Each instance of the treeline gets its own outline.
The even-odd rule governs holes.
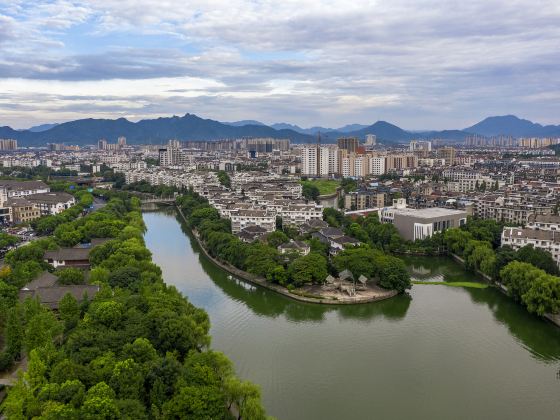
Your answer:
[[[479,270],[490,277],[495,281],[507,287],[509,295],[526,306],[529,311],[541,315],[545,313],[558,313],[560,309],[560,282],[558,266],[549,252],[528,245],[516,251],[508,246],[499,246],[503,224],[488,220],[469,219],[468,223],[462,228],[447,229],[440,237],[449,251],[464,258],[466,268],[474,271]]]
[[[137,182],[121,186],[123,191],[132,191],[139,192],[147,194],[152,194],[157,196],[166,197],[173,196],[174,193],[180,191],[178,188],[170,186],[163,185],[159,185],[155,186],[150,184],[146,180]]]
[[[68,293],[60,303],[58,316],[30,299],[20,305],[15,294],[5,323],[12,325],[4,334],[6,350],[28,356],[28,369],[9,391],[3,407],[7,418],[121,419],[224,419],[228,418],[265,419],[258,388],[236,378],[231,362],[222,354],[208,349],[210,324],[206,312],[195,307],[173,287],[164,284],[160,268],[153,264],[143,239],[144,226],[138,199],[112,197],[104,208],[86,216],[58,225],[54,231],[54,236],[20,248],[5,257],[12,274],[3,278],[0,288],[10,285],[15,292],[24,279],[13,274],[27,264],[26,272],[40,272],[46,268],[42,258],[44,250],[89,240],[94,237],[110,237],[109,241],[94,248],[90,254],[92,267],[88,281],[102,287],[93,300],[86,298],[80,303]]]
[[[51,176],[78,176],[78,171],[62,168],[57,171],[44,165],[40,165],[35,167],[0,167],[0,174],[11,179],[15,178],[25,180],[38,179],[47,180]]]

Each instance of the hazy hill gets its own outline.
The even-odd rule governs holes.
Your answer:
[[[560,126],[544,126],[512,116],[491,117],[463,130],[424,131],[418,132],[407,131],[386,121],[379,121],[369,126],[352,124],[336,129],[313,127],[304,129],[296,125],[280,123],[267,126],[255,120],[247,120],[227,123],[201,118],[193,114],[186,114],[180,117],[176,116],[142,120],[135,123],[123,118],[115,119],[82,119],[54,125],[49,129],[46,125],[34,127],[29,130],[15,130],[9,127],[0,127],[0,138],[16,138],[21,146],[43,146],[50,142],[73,144],[94,144],[102,137],[114,143],[119,136],[125,136],[129,144],[164,144],[170,139],[189,140],[215,140],[229,138],[256,137],[288,138],[295,143],[315,144],[317,137],[317,133],[321,131],[321,138],[323,143],[334,143],[338,137],[353,136],[364,139],[367,134],[375,134],[381,143],[404,143],[416,138],[433,139],[437,138],[452,141],[463,141],[467,135],[474,133],[489,136],[502,134],[516,137],[525,136],[560,136]]]
[[[505,116],[497,116],[489,117],[474,125],[463,130],[465,131],[486,136],[509,135],[515,137],[519,137],[560,136],[560,126],[551,125],[545,126],[525,119],[521,119],[513,115],[507,115]]]

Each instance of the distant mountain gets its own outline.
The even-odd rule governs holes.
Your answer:
[[[411,132],[385,121],[379,121],[369,126],[352,124],[336,129],[320,127],[302,128],[296,125],[281,123],[268,126],[254,120],[246,120],[228,123],[201,118],[193,114],[186,114],[181,117],[177,116],[143,120],[135,123],[123,118],[114,120],[106,119],[83,119],[54,125],[46,129],[46,125],[34,127],[29,130],[15,130],[9,127],[0,127],[0,138],[16,138],[21,146],[41,146],[51,142],[83,145],[94,144],[102,137],[114,143],[119,136],[126,136],[128,144],[164,144],[170,139],[189,140],[214,140],[228,138],[257,137],[288,138],[295,143],[314,144],[320,131],[322,143],[334,143],[338,137],[351,136],[364,139],[367,134],[375,134],[379,141],[386,144],[407,142],[413,139],[441,139],[451,141],[462,141],[470,134],[478,134],[488,136],[504,134],[516,137],[527,136],[560,136],[560,126],[549,125],[545,126],[512,116],[490,117],[464,130],[454,130]]]
[[[43,124],[35,126],[32,127],[28,129],[28,131],[35,132],[40,132],[48,130],[58,125],[58,123],[53,123],[51,124]]]
[[[276,130],[287,129],[295,131],[303,134],[307,134],[305,132],[306,130],[296,125],[285,123],[276,123],[271,125],[270,126],[270,127],[276,129]]]
[[[145,120],[135,123],[122,118],[114,120],[106,119],[83,119],[60,124],[48,130],[40,132],[33,132],[28,130],[20,131],[13,130],[9,127],[0,127],[0,138],[16,138],[21,146],[39,146],[52,142],[84,145],[85,144],[94,144],[102,137],[114,143],[119,136],[126,136],[128,144],[163,144],[170,139],[189,140],[213,140],[225,138],[259,137],[288,138],[294,142],[302,143],[312,141],[312,137],[290,130],[277,130],[264,125],[255,125],[233,126],[208,119],[204,119],[192,114],[187,114],[181,117],[177,116]]]
[[[374,134],[379,141],[387,143],[395,143],[407,141],[413,138],[418,137],[413,134],[385,121],[379,121],[369,126],[367,126],[358,130],[345,132],[337,131],[326,132],[324,136],[326,140],[334,141],[336,138],[344,136],[351,137],[357,137],[363,140],[367,134]]]
[[[523,119],[521,119],[513,115],[508,115],[504,116],[497,116],[489,117],[474,125],[463,130],[465,131],[485,136],[490,136],[507,135],[515,137],[521,137],[560,136],[560,125],[548,125],[546,126]]]
[[[368,127],[367,125],[357,124],[349,124],[334,130],[340,132],[345,133],[357,131]]]
[[[316,135],[320,132],[321,133],[327,133],[332,132],[347,133],[359,130],[368,126],[360,124],[350,124],[336,129],[317,126],[312,127],[308,128],[302,128],[296,125],[285,123],[277,123],[271,125],[272,128],[279,129],[289,129],[305,134],[312,135]]]
[[[265,124],[255,120],[240,120],[242,121],[230,122],[223,122],[223,124],[239,127],[241,126],[252,125],[261,126],[265,126]]]

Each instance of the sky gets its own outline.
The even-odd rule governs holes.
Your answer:
[[[286,122],[306,126],[338,127],[350,123],[371,124],[381,119],[408,129],[446,129],[467,127],[488,116],[512,114],[545,124],[560,124],[560,0],[471,0],[467,1],[397,0],[380,1],[353,0],[248,0],[106,0],[84,1],[60,0],[0,0],[0,124],[22,129],[41,123],[62,122],[82,118],[127,118],[133,121],[189,113],[221,121],[258,120],[267,123]]]

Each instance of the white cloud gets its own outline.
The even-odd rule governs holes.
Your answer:
[[[223,120],[245,118],[293,122],[304,125],[325,124],[324,120],[333,121],[333,125],[357,121],[369,123],[384,118],[409,127],[455,128],[489,114],[515,113],[544,122],[555,122],[560,106],[549,99],[560,84],[560,50],[560,4],[556,0],[530,1],[477,0],[468,2],[414,1],[330,1],[214,0],[174,1],[167,0],[27,1],[0,1],[0,78],[0,88],[16,98],[28,95],[60,95],[64,110],[74,102],[76,110],[86,109],[77,97],[96,96],[87,111],[92,115],[107,115],[108,109],[132,114],[174,112],[169,106],[191,107],[188,111]],[[9,122],[22,126],[28,118],[48,120],[61,105],[40,103],[19,115],[4,113],[6,102],[0,102],[0,112]],[[144,96],[141,106],[130,102],[129,97]]]

